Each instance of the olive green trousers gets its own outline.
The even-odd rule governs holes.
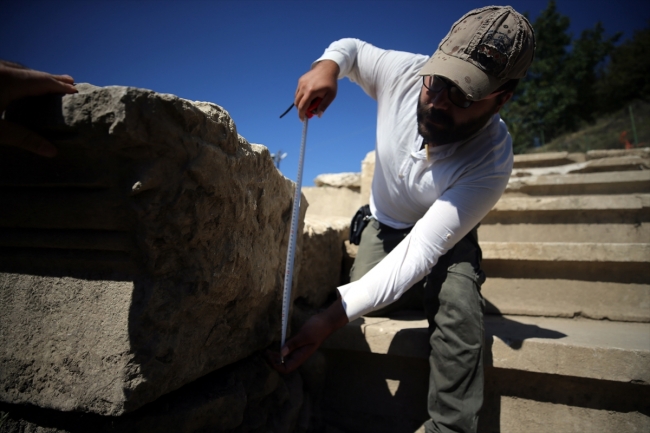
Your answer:
[[[397,301],[367,315],[372,316],[386,316],[401,310],[424,309],[428,320],[431,350],[429,359],[430,367],[428,409],[431,419],[425,423],[426,433],[476,432],[479,412],[483,402],[483,353],[484,331],[483,319],[484,301],[479,290],[486,277],[480,268],[481,253],[475,227],[446,254],[441,257],[428,276],[410,289]],[[351,282],[358,280],[377,264],[408,235],[410,229],[395,230],[372,219],[363,232],[356,259],[350,273]]]

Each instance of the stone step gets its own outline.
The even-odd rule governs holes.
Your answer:
[[[513,278],[558,279],[645,284],[650,280],[650,243],[600,243],[556,242],[552,243],[528,242],[481,242],[483,257],[482,267],[487,275],[493,278]]]
[[[479,240],[484,241],[517,242],[591,242],[595,240],[604,243],[650,243],[650,194],[627,194],[622,195],[553,196],[545,197],[522,197],[504,196],[484,218],[479,229]]]
[[[540,421],[540,414],[554,415],[554,419],[546,425],[536,425],[535,432],[580,431],[643,431],[650,423],[647,400],[650,395],[650,324],[620,323],[582,319],[537,318],[513,316],[486,316],[485,331],[486,396],[479,423],[479,431],[523,431],[516,427]],[[328,365],[325,394],[328,422],[345,432],[415,432],[428,417],[426,410],[429,350],[427,324],[421,315],[404,314],[390,318],[361,318],[349,324],[331,336],[323,345]],[[536,415],[522,414],[517,409],[523,409]],[[568,423],[570,429],[557,428]]]
[[[569,152],[564,151],[562,152],[552,152],[532,154],[519,154],[514,156],[514,161],[513,165],[514,169],[536,167],[540,167],[559,166],[573,163],[577,161],[581,161],[586,159],[584,154],[569,154]]]
[[[650,159],[636,156],[622,156],[616,157],[569,163],[564,165],[523,168],[514,168],[510,177],[519,178],[529,176],[534,176],[558,174],[562,175],[584,173],[612,172],[646,170],[650,169]]]
[[[650,245],[641,243],[614,244],[596,243],[581,243],[559,242],[553,243],[523,242],[482,242],[483,259],[527,261],[560,261],[613,262],[634,262],[639,263],[650,262]]]
[[[625,194],[623,195],[601,195],[530,197],[515,197],[506,195],[502,197],[483,220],[481,224],[519,224],[523,223],[556,224],[606,224],[637,224],[650,221],[650,194]]]
[[[586,153],[586,160],[590,160],[610,158],[623,157],[627,157],[634,156],[642,158],[650,158],[650,147],[644,147],[646,148],[624,149],[613,149],[591,150]]]
[[[650,385],[650,323],[630,323],[576,319],[516,316],[494,316],[486,315],[485,321],[486,364],[499,368],[621,382]],[[428,324],[422,314],[406,312],[389,318],[375,317],[362,317],[350,323],[329,337],[323,344],[323,348],[412,358],[429,359]]]
[[[650,243],[650,222],[645,222],[638,224],[520,224],[481,224],[478,230],[480,242],[520,242],[592,242],[596,240],[603,243]]]
[[[569,173],[590,173],[614,171],[643,170],[650,169],[650,159],[646,158],[641,158],[633,156],[622,156],[603,159],[596,159],[588,161],[584,163],[578,163],[575,168],[570,170]]]
[[[555,279],[488,278],[481,289],[486,302],[486,314],[558,317],[581,317],[590,319],[632,322],[650,322],[650,284],[624,284],[620,283]]]
[[[512,194],[536,196],[563,195],[579,194],[583,195],[592,194],[622,194],[645,193],[650,190],[650,170],[636,171],[609,172],[599,173],[534,175],[521,177],[511,177],[505,192],[507,194]]]

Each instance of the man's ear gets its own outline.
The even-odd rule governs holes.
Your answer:
[[[499,112],[502,107],[511,99],[514,93],[515,92],[507,92],[500,95],[495,99],[497,99],[497,103],[494,110],[495,110],[495,114]]]

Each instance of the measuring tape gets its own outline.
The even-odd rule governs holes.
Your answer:
[[[282,315],[282,330],[280,352],[285,343],[288,325],[288,320],[291,298],[293,271],[298,228],[299,222],[299,213],[301,197],[301,189],[305,150],[308,125],[308,119],[312,118],[316,109],[322,100],[318,97],[307,109],[306,116],[303,122],[303,127],[295,192],[294,195],[290,233],[286,264],[283,294]],[[280,116],[280,118],[289,112],[294,105],[292,103],[291,107]],[[281,354],[281,362],[284,363],[284,359]]]

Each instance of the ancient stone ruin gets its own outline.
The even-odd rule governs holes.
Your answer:
[[[10,414],[2,429],[15,432],[43,422],[60,432],[87,426],[87,431],[192,431],[207,427],[213,431],[251,431],[274,423],[280,432],[296,427],[305,399],[301,374],[281,378],[260,358],[260,351],[279,339],[282,287],[294,184],[277,172],[266,147],[250,144],[238,133],[228,113],[218,105],[191,101],[135,88],[78,85],[79,94],[34,98],[8,109],[6,118],[28,126],[53,141],[60,153],[55,159],[46,159],[4,146],[0,147],[0,201],[0,243],[2,250],[0,289],[2,316],[0,323],[0,411]]]
[[[488,277],[481,290],[487,305],[485,320],[485,356],[486,394],[479,420],[479,432],[650,432],[650,148],[630,150],[592,151],[585,154],[556,153],[515,156],[515,167],[505,194],[483,221],[478,231],[483,253],[482,266]],[[322,349],[328,367],[323,399],[326,420],[346,432],[423,433],[422,423],[428,418],[426,407],[428,379],[428,325],[422,312],[407,312],[389,318],[367,317],[358,319],[331,336]],[[354,214],[355,204],[367,202],[374,164],[373,151],[362,162],[361,191],[355,198],[343,190],[336,199],[334,190],[326,186],[303,189],[310,202],[306,220],[327,218],[320,210],[328,207],[317,200],[327,198],[334,215]],[[356,250],[347,244],[346,252],[352,258]]]
[[[276,170],[267,149],[239,137],[230,115],[219,106],[133,88],[79,85],[80,94],[29,99],[9,108],[6,118],[28,126],[54,142],[60,155],[50,160],[0,145],[0,432],[221,432],[408,433],[423,432],[428,381],[428,335],[423,313],[415,311],[388,318],[359,318],[334,334],[302,368],[286,377],[278,374],[264,361],[264,349],[278,346],[284,268],[294,185]],[[650,424],[650,149],[519,155],[507,191],[478,229],[487,281],[481,290],[487,304],[485,323],[486,396],[479,427],[480,432],[646,432]],[[361,165],[361,173],[319,176],[316,187],[304,188],[303,227],[295,263],[292,323],[294,328],[333,299],[336,287],[345,282],[357,249],[346,241],[351,215],[368,201],[375,156],[371,151]]]

